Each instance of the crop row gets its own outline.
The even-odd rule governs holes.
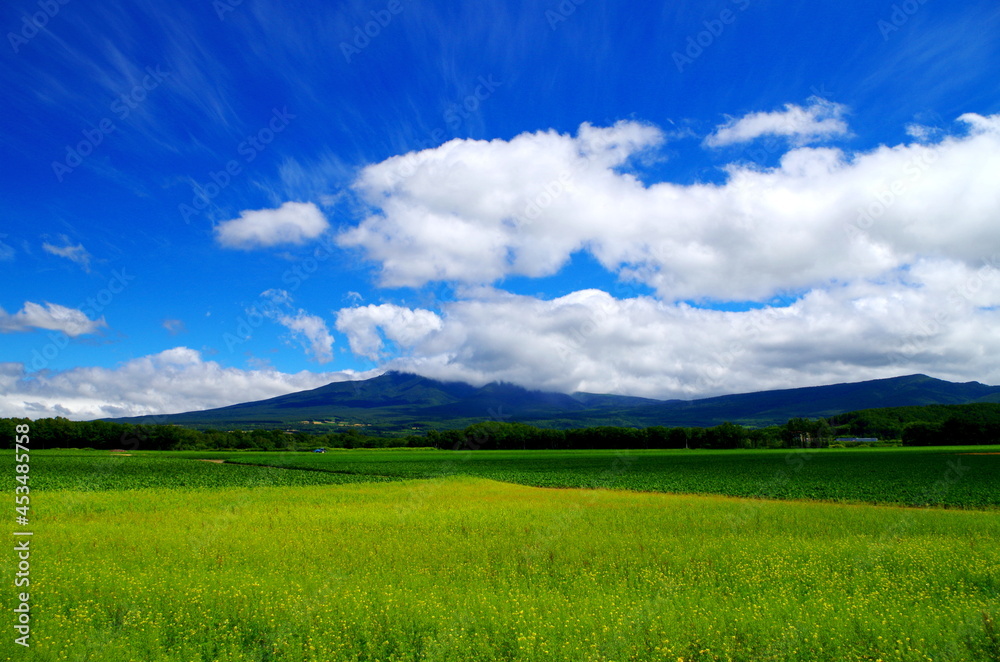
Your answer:
[[[98,451],[40,451],[32,454],[31,484],[34,489],[91,491],[169,488],[207,488],[337,484],[466,475],[531,486],[622,489],[636,491],[725,495],[743,497],[990,509],[1000,507],[1000,455],[976,448],[945,449],[891,449],[760,451],[466,451],[335,451],[324,454],[284,452],[142,452],[127,457]],[[13,482],[13,471],[0,473],[0,486]],[[196,459],[227,460],[223,465]]]
[[[408,451],[337,451],[324,454],[302,453],[247,453],[215,455],[230,461],[354,473],[361,475],[402,478],[427,478],[451,475],[468,475],[533,486],[624,489],[639,491],[728,495],[741,497],[795,499],[968,508],[1000,507],[1000,454],[977,454],[976,447],[948,449],[842,449],[761,451],[494,451],[490,452]]]
[[[30,457],[29,487],[34,491],[70,490],[80,492],[166,488],[195,488],[216,489],[230,487],[257,487],[336,484],[391,480],[387,478],[321,471],[296,471],[273,467],[215,463],[159,454],[125,455],[94,451],[35,451]],[[6,491],[13,492],[14,472],[6,471],[0,474],[0,483]]]

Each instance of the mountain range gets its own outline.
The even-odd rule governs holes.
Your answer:
[[[225,407],[156,417],[156,422],[191,427],[229,429],[277,428],[319,432],[358,427],[366,433],[391,434],[415,430],[461,428],[474,423],[490,420],[523,422],[540,427],[565,428],[605,425],[645,427],[657,425],[710,427],[727,421],[752,426],[779,424],[795,417],[825,417],[859,409],[937,404],[965,404],[979,402],[1000,402],[1000,386],[988,386],[978,382],[956,383],[919,375],[820,386],[746,393],[693,400],[657,400],[630,396],[582,393],[566,394],[531,390],[508,383],[493,383],[478,387],[459,382],[443,382],[408,373],[390,372],[370,379],[332,383],[315,389]],[[119,422],[151,422],[147,417],[110,419]]]

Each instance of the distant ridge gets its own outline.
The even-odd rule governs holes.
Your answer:
[[[965,404],[977,402],[1000,402],[1000,386],[989,386],[977,382],[953,383],[921,374],[858,382],[720,396],[689,401],[676,400],[662,401],[628,396],[582,393],[566,394],[531,390],[508,383],[491,383],[479,388],[462,382],[443,382],[408,373],[388,372],[372,379],[332,383],[315,389],[227,407],[155,417],[159,423],[226,429],[262,427],[308,430],[335,427],[364,426],[369,433],[389,433],[407,430],[460,428],[484,420],[519,421],[542,427],[562,428],[601,425],[638,426],[712,426],[726,421],[749,425],[780,424],[793,417],[825,417],[859,409],[937,404]],[[120,422],[149,422],[145,417],[108,419]]]
[[[919,374],[907,376],[822,386],[785,389],[715,397],[690,401],[673,401],[644,407],[628,412],[643,418],[650,417],[671,419],[674,425],[697,425],[728,421],[747,424],[763,424],[780,423],[794,417],[815,418],[869,408],[928,405],[933,404],[966,404],[976,402],[997,402],[1000,397],[1000,386],[988,386],[978,382],[954,383]]]

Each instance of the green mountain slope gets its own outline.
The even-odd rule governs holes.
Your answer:
[[[780,424],[793,417],[817,418],[861,409],[939,404],[965,404],[1000,395],[1000,387],[983,385],[977,382],[955,383],[921,375],[901,377],[805,388],[787,389],[717,397],[686,402],[675,401],[629,409],[621,413],[642,425],[703,426],[727,421],[750,425]]]
[[[518,421],[541,427],[564,428],[603,425],[636,426],[712,426],[727,421],[750,425],[780,424],[793,417],[826,417],[857,409],[996,401],[1000,396],[1000,388],[973,382],[959,384],[919,375],[852,383],[732,395],[689,401],[661,401],[625,396],[582,393],[568,394],[534,391],[510,384],[493,383],[478,388],[468,384],[438,381],[411,374],[392,372],[367,380],[334,383],[312,390],[215,409],[156,417],[156,422],[194,427],[227,429],[276,428],[323,431],[363,425],[368,433],[401,433],[415,428],[451,429],[487,420]],[[119,422],[154,422],[147,418],[121,418]]]

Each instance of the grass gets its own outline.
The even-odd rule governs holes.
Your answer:
[[[798,451],[462,452],[357,450],[326,453],[139,453],[122,457],[94,451],[34,451],[31,455],[32,541],[32,649],[0,643],[0,660],[173,661],[542,661],[854,661],[1000,660],[1000,528],[996,455],[958,455],[992,448]],[[207,458],[266,463],[311,470],[197,462]],[[864,502],[947,505],[948,509],[855,505]],[[12,615],[15,590],[0,591],[0,610]],[[720,492],[768,499],[661,493],[682,491]],[[0,571],[12,577],[14,554],[0,555]],[[0,473],[3,489],[13,492],[13,471]]]
[[[38,522],[33,559],[34,648],[0,657],[22,660],[155,661],[523,660],[527,661],[726,660],[735,661],[996,660],[1000,652],[993,623],[1000,619],[1000,513],[769,501],[602,490],[540,489],[467,476],[415,481],[203,490],[154,488],[130,492],[39,491],[33,500]],[[3,612],[11,615],[13,590],[0,593]],[[10,572],[11,554],[4,554],[4,573]]]
[[[159,488],[216,489],[230,487],[251,487],[338,484],[353,482],[384,482],[391,478],[340,473],[305,471],[290,471],[279,468],[193,461],[186,457],[163,453],[149,453],[125,455],[96,451],[36,450],[30,453],[30,488],[44,492],[65,490],[79,492],[133,490]],[[12,493],[15,485],[13,471],[0,472],[0,486],[5,492]],[[14,451],[5,451],[4,455],[9,458]]]
[[[1000,454],[975,455],[966,453],[997,453],[997,447],[977,447],[747,451],[478,451],[474,452],[370,450],[334,451],[324,454],[304,453],[189,453],[184,456],[222,458],[228,461],[402,478],[425,478],[449,475],[469,475],[528,485],[550,487],[599,487],[643,491],[726,495],[744,497],[823,500],[836,502],[942,506],[956,508],[1000,508]]]

